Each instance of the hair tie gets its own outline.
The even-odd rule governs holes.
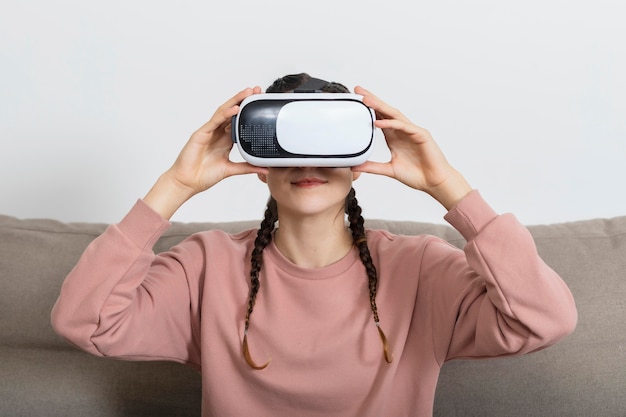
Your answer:
[[[358,238],[354,240],[355,245],[359,245],[363,243],[367,243],[367,237],[365,236],[363,236]]]

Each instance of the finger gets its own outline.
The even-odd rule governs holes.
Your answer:
[[[227,122],[230,122],[231,117],[238,113],[239,109],[239,104],[246,98],[253,94],[257,91],[260,92],[260,87],[246,88],[233,96],[219,107],[209,121],[198,130],[204,133],[209,133],[215,130]]]
[[[379,118],[388,118],[399,119],[403,120],[408,121],[408,120],[400,111],[386,103],[368,90],[360,86],[355,87],[355,92],[358,94],[363,95],[363,103],[375,110]]]
[[[408,133],[416,126],[411,123],[402,120],[392,119],[380,119],[375,121],[375,126],[381,129],[389,129],[405,131]]]
[[[260,87],[257,86],[253,88],[248,87],[242,90],[238,93],[229,99],[223,106],[227,107],[231,107],[234,105],[239,105],[243,100],[251,95],[255,94],[260,93]]]
[[[229,176],[249,174],[268,174],[268,168],[264,167],[260,167],[250,164],[246,162],[230,162],[227,171]]]
[[[354,172],[361,172],[368,173],[393,177],[394,175],[393,169],[390,163],[386,162],[384,163],[371,161],[367,161],[362,164],[353,167],[350,169]]]
[[[383,130],[383,132],[391,130],[403,132],[409,135],[418,135],[422,136],[426,134],[426,130],[408,121],[403,120],[391,119],[383,119],[375,121],[375,126]]]

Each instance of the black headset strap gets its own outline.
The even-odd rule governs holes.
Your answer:
[[[296,93],[318,93],[322,92],[322,89],[327,86],[330,82],[316,78],[311,78],[293,91]]]

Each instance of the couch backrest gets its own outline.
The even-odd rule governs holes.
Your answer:
[[[105,230],[106,225],[94,223],[65,223],[48,219],[32,219],[24,220],[6,216],[0,216],[0,343],[13,346],[43,347],[52,346],[68,348],[68,344],[54,333],[49,323],[50,313],[64,279],[76,263],[87,245]],[[164,251],[196,231],[219,227],[232,232],[254,227],[258,222],[233,222],[229,223],[175,224],[166,232],[155,248],[156,252]]]

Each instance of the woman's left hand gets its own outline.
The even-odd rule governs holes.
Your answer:
[[[355,172],[365,172],[382,175],[394,178],[412,188],[426,192],[439,201],[446,209],[450,209],[472,190],[470,186],[462,175],[450,165],[437,144],[427,130],[414,124],[399,111],[384,102],[367,90],[361,87],[355,87],[355,93],[363,96],[363,102],[375,111],[377,119],[375,125],[382,130],[391,154],[391,159],[387,162],[378,162],[368,161],[351,169]]]

